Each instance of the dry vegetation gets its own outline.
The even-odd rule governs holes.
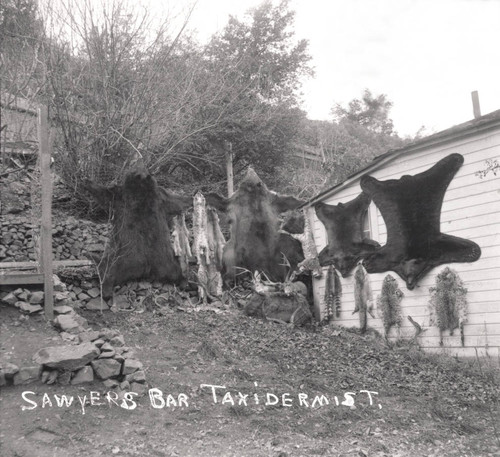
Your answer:
[[[497,456],[499,443],[495,426],[499,418],[498,361],[458,361],[451,358],[430,356],[401,345],[390,348],[375,334],[360,336],[356,332],[332,327],[299,329],[245,317],[238,310],[197,311],[193,308],[172,308],[159,314],[150,309],[143,313],[90,313],[84,314],[94,326],[107,326],[121,330],[129,344],[136,347],[145,366],[150,387],[158,387],[165,395],[186,393],[190,407],[153,409],[147,397],[140,398],[137,410],[129,411],[116,407],[88,405],[84,416],[80,406],[65,408],[50,407],[21,412],[23,387],[8,388],[0,397],[4,420],[1,433],[6,456],[58,455],[191,456],[294,456],[305,455],[358,456],[460,456]],[[35,351],[48,329],[41,317],[22,322],[15,330],[11,324],[17,316],[0,307],[2,315],[2,347],[20,344]],[[104,392],[103,385],[97,384],[83,388],[30,385],[29,390],[37,391],[39,405],[42,393],[84,395],[93,390]],[[302,392],[313,396],[326,395],[332,404],[310,409],[299,405],[297,395]],[[214,405],[210,388],[200,388],[201,384],[225,385],[237,404],[221,403],[224,390]],[[267,392],[280,396],[288,391],[293,399],[292,406],[266,406],[263,402]],[[343,401],[345,392],[356,392],[355,408],[335,405],[334,396]],[[358,392],[365,389],[378,392],[371,407],[367,395]],[[248,406],[239,405],[237,391],[248,395]],[[255,392],[261,398],[259,406],[252,400]]]

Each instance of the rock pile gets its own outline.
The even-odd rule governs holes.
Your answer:
[[[34,365],[19,367],[11,363],[0,362],[0,386],[11,385],[23,385],[40,380],[48,384],[79,384],[100,379],[107,388],[118,388],[124,391],[132,391],[142,395],[146,392],[145,375],[141,362],[137,360],[133,350],[125,345],[124,337],[116,330],[105,328],[98,331],[90,329],[86,319],[79,315],[73,307],[72,292],[54,275],[55,318],[53,324],[61,332],[60,337],[69,344],[61,346],[46,347],[39,350],[33,357]],[[26,289],[21,288],[0,295],[1,302],[17,307],[21,312],[30,313],[42,312],[43,292],[38,291],[32,292]]]
[[[101,255],[107,242],[108,224],[99,224],[91,221],[79,220],[71,217],[66,219],[55,220],[52,231],[54,259],[58,260],[91,258]],[[39,229],[35,221],[24,216],[4,215],[0,229],[0,261],[4,262],[11,261],[23,261],[36,260],[34,234]]]

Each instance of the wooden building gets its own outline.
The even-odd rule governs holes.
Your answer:
[[[429,288],[435,285],[436,276],[448,265],[441,265],[431,269],[414,290],[408,290],[403,279],[393,272],[369,274],[375,304],[380,293],[383,280],[388,273],[396,279],[404,295],[401,305],[404,324],[398,329],[391,329],[390,338],[411,338],[416,330],[406,317],[410,316],[426,330],[418,339],[421,347],[430,351],[462,356],[475,356],[476,347],[480,355],[500,356],[500,170],[496,175],[491,171],[484,176],[477,172],[487,169],[487,161],[500,161],[500,110],[419,140],[402,148],[390,151],[376,158],[366,167],[343,182],[323,192],[309,201],[309,212],[318,253],[328,243],[325,228],[316,215],[313,205],[319,201],[332,205],[349,202],[361,193],[360,178],[366,174],[380,180],[397,179],[404,175],[414,175],[429,169],[441,159],[453,153],[460,153],[465,161],[446,190],[441,211],[440,232],[474,241],[481,247],[481,256],[477,261],[470,263],[453,263],[448,266],[457,272],[467,288],[468,313],[464,331],[464,346],[458,329],[451,337],[448,331],[443,332],[443,344],[441,347],[438,327],[430,326],[428,305],[430,296]],[[334,324],[349,327],[359,327],[359,315],[354,313],[354,291],[353,270],[348,277],[342,279],[341,316],[332,318]],[[365,217],[364,234],[384,246],[387,230],[379,209],[371,202]],[[325,316],[325,275],[319,279],[314,279],[314,293],[317,318]],[[368,326],[383,332],[383,324],[375,308],[375,319],[368,315]]]

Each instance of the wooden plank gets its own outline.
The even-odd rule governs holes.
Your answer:
[[[227,141],[225,155],[226,153],[226,163],[227,183],[227,187],[228,199],[232,196],[234,192],[234,187],[233,164],[233,158],[232,143]]]
[[[78,259],[74,260],[53,260],[53,268],[75,267],[90,266],[94,265],[93,261],[86,259]],[[24,262],[0,262],[0,269],[36,269],[38,265],[37,262],[29,261]]]
[[[44,293],[45,315],[48,320],[53,320],[53,275],[52,230],[52,179],[50,167],[51,163],[51,142],[49,138],[48,107],[43,105],[38,110],[38,131],[39,145],[42,201],[41,240],[41,260],[42,270],[44,277]]]
[[[44,275],[39,273],[12,273],[7,275],[0,275],[0,285],[13,285],[44,284]]]

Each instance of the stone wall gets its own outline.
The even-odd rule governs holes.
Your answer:
[[[78,220],[72,217],[63,219],[55,217],[52,228],[54,260],[59,260],[92,258],[101,255],[107,241],[108,225],[82,220]],[[35,249],[33,235],[38,228],[38,222],[24,216],[10,215],[2,215],[2,220],[0,228],[0,262],[37,260]]]

